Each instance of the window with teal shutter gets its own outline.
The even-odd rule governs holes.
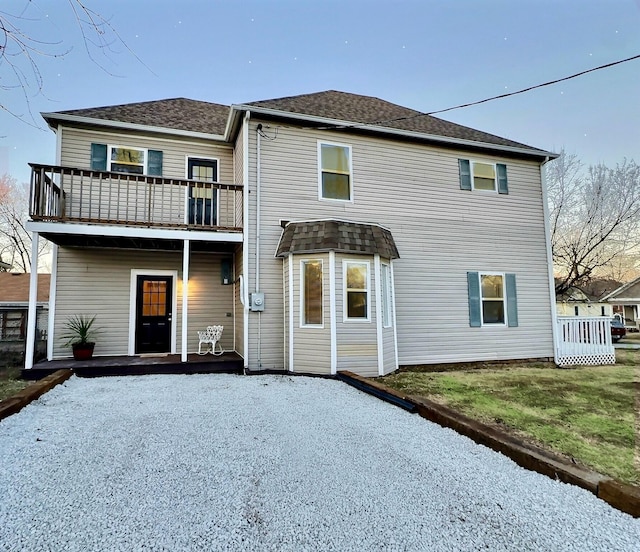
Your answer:
[[[163,162],[163,152],[155,150],[148,150],[148,170],[147,174],[155,176],[162,176]]]
[[[501,194],[508,194],[507,168],[505,164],[496,164],[496,168],[498,184],[498,192]]]
[[[480,281],[478,272],[467,272],[468,288],[469,321],[470,327],[479,327],[482,325],[481,312]]]
[[[516,281],[516,275],[511,273],[502,274],[467,272],[468,286],[469,321],[471,327],[476,327],[494,325],[506,325],[513,328],[518,326],[518,315]]]
[[[91,143],[91,169],[98,171],[107,171],[107,145],[105,144]]]
[[[459,171],[460,185],[460,189],[463,190],[471,191],[472,187],[471,178],[470,165],[470,161],[465,159],[459,159]]]

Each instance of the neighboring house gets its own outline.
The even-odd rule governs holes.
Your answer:
[[[29,305],[30,274],[4,272],[0,272],[0,367],[11,365],[20,365],[24,360],[25,343],[27,335],[27,313]],[[36,341],[37,356],[44,356],[44,345],[48,321],[48,307],[50,280],[50,274],[41,274],[38,278],[38,282],[36,306]]]
[[[31,220],[28,224],[36,243],[41,235],[54,243],[49,359],[70,356],[60,337],[66,318],[77,313],[97,314],[101,332],[95,355],[136,355],[144,353],[180,353],[182,361],[198,348],[197,331],[210,324],[223,324],[222,348],[242,355],[247,370],[270,369],[325,374],[347,369],[369,376],[389,373],[401,365],[553,357],[553,296],[541,169],[554,154],[446,121],[372,97],[331,91],[230,106],[185,99],[174,99],[42,114],[57,136],[57,166],[33,164]]]
[[[612,317],[614,313],[612,305],[589,295],[578,288],[572,287],[566,293],[556,296],[556,310],[558,315],[565,316],[603,316]]]
[[[637,331],[640,329],[640,277],[630,282],[621,286],[605,296],[602,300],[606,301],[612,305],[614,313],[620,315],[623,319],[625,326],[628,330]]]

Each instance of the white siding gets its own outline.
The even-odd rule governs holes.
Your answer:
[[[262,316],[261,359],[264,367],[281,367],[283,335],[282,261],[272,258],[281,234],[280,219],[299,220],[334,218],[380,223],[391,230],[402,258],[394,262],[399,364],[410,364],[546,357],[553,356],[552,331],[552,307],[549,301],[542,195],[539,163],[499,156],[472,155],[438,147],[359,136],[349,136],[339,132],[283,127],[274,141],[262,140],[261,203],[261,290],[266,293],[265,311]],[[515,272],[517,280],[519,327],[469,328],[466,271]],[[353,163],[353,202],[342,203],[318,200],[317,139],[352,145]],[[486,159],[508,165],[509,194],[460,191],[457,158]],[[255,220],[256,147],[255,128],[257,121],[252,121],[250,138],[250,220]],[[374,353],[370,349],[350,350],[344,335],[340,335],[339,355],[353,358]],[[251,358],[256,360],[257,324],[250,323]],[[253,239],[250,244],[250,274],[255,272],[255,243]]]

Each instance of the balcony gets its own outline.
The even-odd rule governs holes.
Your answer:
[[[33,221],[75,222],[146,227],[170,228],[219,232],[242,232],[243,222],[243,187],[239,185],[90,170],[49,165],[30,164],[32,169],[31,178],[29,214]]]

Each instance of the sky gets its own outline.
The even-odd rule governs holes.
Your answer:
[[[71,0],[1,0],[0,17],[22,14],[10,20],[35,41],[33,59],[41,76],[41,90],[23,55],[10,57],[14,65],[24,72],[27,85],[18,88],[6,58],[0,64],[0,141],[0,171],[26,183],[29,178],[28,162],[55,163],[55,136],[38,113],[182,97],[228,105],[327,90],[337,90],[376,97],[420,111],[431,112],[525,88],[640,54],[640,0],[119,0],[83,2],[106,19],[118,35],[107,29],[103,37],[112,43],[108,49],[85,48]],[[578,156],[587,165],[602,163],[612,166],[626,158],[640,161],[640,63],[639,59],[530,92],[441,114],[445,119],[550,151],[565,150]]]

